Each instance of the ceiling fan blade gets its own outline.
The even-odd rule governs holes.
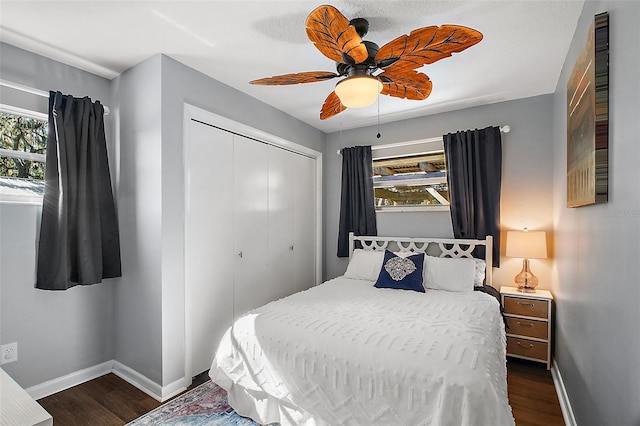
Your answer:
[[[290,85],[322,81],[334,78],[340,76],[337,74],[332,72],[318,71],[312,71],[310,72],[292,73],[254,80],[249,82],[252,84],[267,85]]]
[[[452,53],[460,52],[476,44],[482,40],[483,36],[479,31],[464,26],[452,25],[426,27],[414,30],[408,35],[403,35],[386,44],[379,49],[375,57],[379,67],[385,69],[393,67],[394,70],[413,70],[426,64],[430,64],[452,55]]]
[[[325,100],[320,113],[320,119],[323,120],[334,116],[347,109],[341,102],[334,90],[329,95]]]
[[[306,24],[307,36],[315,45],[318,50],[330,59],[336,62],[345,63],[351,60],[355,63],[360,63],[366,60],[368,56],[367,50],[355,28],[349,24],[349,20],[340,13],[335,7],[327,5],[323,5],[312,11],[307,18]]]
[[[394,70],[390,69],[377,76],[383,82],[383,88],[380,94],[401,98],[416,100],[424,100],[429,96],[432,90],[432,83],[426,74],[412,70],[397,72]]]

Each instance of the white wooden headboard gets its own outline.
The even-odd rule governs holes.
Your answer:
[[[356,242],[359,242],[364,250],[383,250],[387,249],[394,251],[424,253],[441,257],[446,257],[459,258],[464,257],[473,258],[473,250],[478,246],[485,246],[485,252],[487,253],[485,277],[485,283],[492,286],[492,267],[493,237],[489,235],[485,240],[463,239],[421,238],[399,237],[363,236],[355,236],[352,231],[349,235],[349,256],[351,257],[356,246]]]

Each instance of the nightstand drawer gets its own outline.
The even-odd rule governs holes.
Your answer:
[[[548,319],[548,301],[508,296],[504,296],[504,308],[506,313],[510,314],[534,317]]]
[[[507,337],[507,353],[510,355],[518,355],[547,362],[548,347],[547,343],[512,337]]]
[[[508,330],[506,330],[507,334],[513,334],[547,340],[548,338],[548,323],[544,321],[532,320],[511,317],[507,317]]]

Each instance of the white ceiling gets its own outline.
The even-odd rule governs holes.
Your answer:
[[[357,109],[350,109],[330,119],[320,121],[319,112],[325,98],[333,89],[337,80],[290,86],[258,86],[249,84],[249,80],[287,73],[309,71],[335,71],[335,64],[319,52],[306,37],[305,18],[317,5],[328,4],[335,6],[348,18],[363,17],[371,24],[366,38],[382,46],[393,39],[414,29],[431,25],[456,24],[471,27],[483,33],[484,37],[480,43],[462,52],[420,69],[434,82],[431,96],[422,102],[379,96],[380,123],[554,92],[582,7],[585,0],[451,1],[273,1],[11,1],[0,0],[0,40],[110,79],[157,53],[163,53],[226,84],[326,132],[371,125],[377,122],[378,105]]]

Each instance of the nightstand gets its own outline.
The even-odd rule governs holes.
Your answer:
[[[508,327],[506,331],[507,339],[507,355],[514,357],[545,363],[550,370],[551,364],[552,329],[552,306],[553,296],[548,290],[537,290],[533,293],[524,293],[519,291],[514,287],[502,286],[500,291]]]

